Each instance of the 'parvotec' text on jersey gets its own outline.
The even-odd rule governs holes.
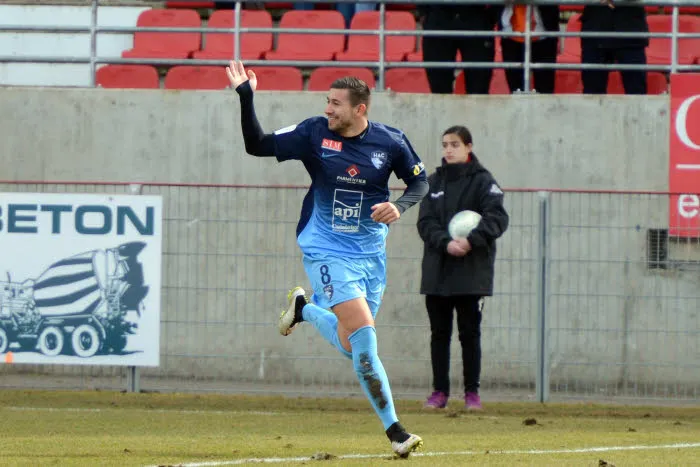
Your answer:
[[[324,117],[313,117],[295,125],[275,131],[274,154],[278,161],[301,160],[312,180],[310,189],[304,199],[297,231],[297,241],[303,253],[339,253],[351,257],[364,257],[375,256],[384,252],[388,226],[371,219],[371,206],[388,201],[390,194],[388,184],[392,171],[402,180],[407,181],[414,177],[426,177],[423,164],[402,132],[393,128],[374,122],[369,122],[368,128],[361,136],[345,138],[328,129],[328,120]]]

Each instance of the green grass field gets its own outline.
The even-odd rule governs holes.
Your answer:
[[[0,399],[0,415],[4,429],[0,442],[0,465],[5,466],[95,466],[238,465],[257,462],[273,462],[277,465],[373,465],[401,462],[424,466],[445,465],[580,465],[584,466],[700,465],[700,407],[666,407],[608,406],[584,404],[546,405],[531,403],[485,403],[485,411],[466,414],[456,400],[446,411],[425,413],[421,401],[398,401],[397,408],[403,424],[424,438],[425,445],[418,455],[406,460],[392,459],[389,443],[367,401],[360,399],[324,399],[181,394],[3,390]]]

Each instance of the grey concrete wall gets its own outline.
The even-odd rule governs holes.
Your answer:
[[[0,164],[5,168],[0,175],[5,180],[124,181],[241,184],[305,184],[309,180],[300,164],[288,164],[276,170],[269,162],[245,155],[240,132],[238,98],[232,90],[207,92],[32,89],[0,88]],[[441,96],[380,93],[374,96],[370,111],[371,118],[403,129],[428,168],[438,164],[441,132],[453,124],[464,124],[473,131],[476,153],[505,187],[666,190],[668,169],[668,97],[651,95],[640,99],[627,96],[590,97],[586,96]],[[258,116],[265,130],[271,131],[323,112],[325,93],[260,93],[256,98]]]
[[[349,364],[310,329],[301,329],[288,339],[279,336],[274,325],[288,287],[307,284],[293,234],[304,188],[210,188],[150,187],[145,191],[164,195],[165,217],[161,368],[145,372],[149,375],[259,382],[274,385],[299,384],[309,387],[356,388]],[[551,380],[568,388],[612,388],[646,385],[697,388],[699,279],[697,272],[651,271],[646,268],[646,230],[665,225],[668,206],[663,196],[556,194],[551,197],[548,297]],[[245,155],[240,135],[237,96],[229,92],[180,92],[0,89],[0,180],[123,181],[216,184],[307,185],[308,177],[298,163],[281,165]],[[476,153],[506,188],[654,190],[667,189],[668,98],[523,96],[501,97],[414,96],[381,94],[373,97],[372,118],[403,128],[429,168],[438,164],[441,131],[452,124],[465,124],[473,130]],[[494,385],[531,387],[534,380],[536,351],[536,245],[538,197],[535,193],[507,193],[512,226],[499,244],[496,296],[489,300],[484,317],[484,381]],[[422,297],[418,293],[422,245],[415,229],[416,209],[412,209],[392,229],[388,240],[389,284],[378,322],[382,358],[398,388],[430,389],[429,330]],[[259,118],[267,131],[294,123],[323,109],[324,93],[261,93],[256,98]],[[462,383],[457,337],[453,343],[453,390]],[[37,190],[36,186],[0,185],[3,190]],[[59,190],[102,191],[101,187],[68,187]]]

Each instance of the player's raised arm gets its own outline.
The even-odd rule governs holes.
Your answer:
[[[231,61],[230,66],[225,69],[232,87],[234,88],[239,95],[241,104],[241,122],[242,130],[246,152],[252,155],[260,157],[270,157],[274,156],[274,140],[273,135],[264,133],[256,117],[253,100],[254,92],[257,86],[257,78],[254,72],[250,69],[247,74],[241,61]]]

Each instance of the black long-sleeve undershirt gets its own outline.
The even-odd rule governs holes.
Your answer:
[[[247,153],[258,157],[274,157],[274,136],[271,134],[265,134],[256,116],[253,99],[254,93],[248,80],[236,87],[236,91],[239,95],[241,104],[241,124],[245,148]]]
[[[429,186],[427,179],[423,173],[423,177],[414,177],[409,180],[402,196],[392,203],[398,208],[400,213],[404,212],[415,204],[419,203],[428,192]]]

